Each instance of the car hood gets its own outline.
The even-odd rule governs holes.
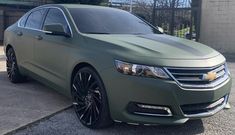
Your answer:
[[[113,44],[119,47],[124,48],[123,50],[126,50],[122,53],[127,53],[134,56],[151,57],[156,58],[184,60],[193,60],[197,59],[198,60],[212,58],[217,56],[221,54],[220,53],[209,47],[200,43],[192,41],[163,34],[159,34],[139,35],[106,35],[90,34],[86,36],[88,36],[94,39],[95,39]]]

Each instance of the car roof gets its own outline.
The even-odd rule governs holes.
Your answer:
[[[62,8],[60,7],[69,8],[83,8],[98,9],[115,9],[113,8],[101,6],[88,5],[80,4],[47,4],[45,5],[39,6],[39,8],[42,7],[58,7]]]
[[[78,4],[58,4],[61,5],[67,8],[107,8],[109,7],[99,6],[90,5]]]

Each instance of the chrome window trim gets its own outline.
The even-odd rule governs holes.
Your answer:
[[[27,16],[25,24],[26,24],[28,18],[31,13],[32,12],[28,12],[26,13],[19,19],[17,23],[18,27],[25,28],[22,26],[20,26],[20,23],[25,16]]]
[[[201,91],[208,90],[215,90],[219,87],[221,87],[230,80],[230,77],[228,73],[228,69],[226,63],[221,64],[216,66],[205,68],[183,68],[167,67],[163,67],[164,69],[167,73],[176,83],[181,89],[186,90],[203,90]],[[211,70],[217,67],[219,68],[221,66],[224,65],[225,69],[225,73],[226,71],[225,76],[211,84],[197,85],[186,85],[179,82],[171,73],[168,69],[168,68],[171,69],[175,69],[192,70],[206,70],[211,69]]]
[[[28,12],[29,15],[36,10],[45,9],[53,9],[51,8],[57,9],[61,11],[65,19],[70,31],[71,37],[73,37],[73,32],[70,24],[67,18],[67,17],[62,9],[58,7],[49,6],[47,7],[39,7]],[[51,33],[48,31],[42,30],[33,28],[25,27],[20,26],[19,24],[22,18],[21,16],[20,20],[18,20],[17,26],[20,28],[28,29],[37,31],[45,33]],[[27,24],[27,21],[26,22]]]

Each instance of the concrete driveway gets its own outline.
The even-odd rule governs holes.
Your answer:
[[[2,47],[0,45],[0,134],[4,134],[15,130],[28,124],[36,121],[51,115],[57,112],[69,107],[71,103],[67,98],[42,85],[37,82],[30,80],[28,82],[21,84],[13,84],[8,81],[5,65],[5,57],[3,53]]]

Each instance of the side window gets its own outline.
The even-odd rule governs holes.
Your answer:
[[[20,27],[25,27],[25,24],[28,17],[28,14],[26,14],[18,21],[20,21],[19,24]]]
[[[40,9],[42,10],[38,10],[31,13],[28,18],[26,23],[25,27],[36,29],[41,29],[41,24],[44,16],[46,12],[46,10],[44,9]]]
[[[69,27],[65,18],[62,12],[58,9],[52,9],[54,8],[50,9],[49,10],[49,11],[46,17],[44,24],[44,26],[46,25],[55,24],[59,24],[63,25],[64,29],[68,32],[70,32],[69,29]]]

